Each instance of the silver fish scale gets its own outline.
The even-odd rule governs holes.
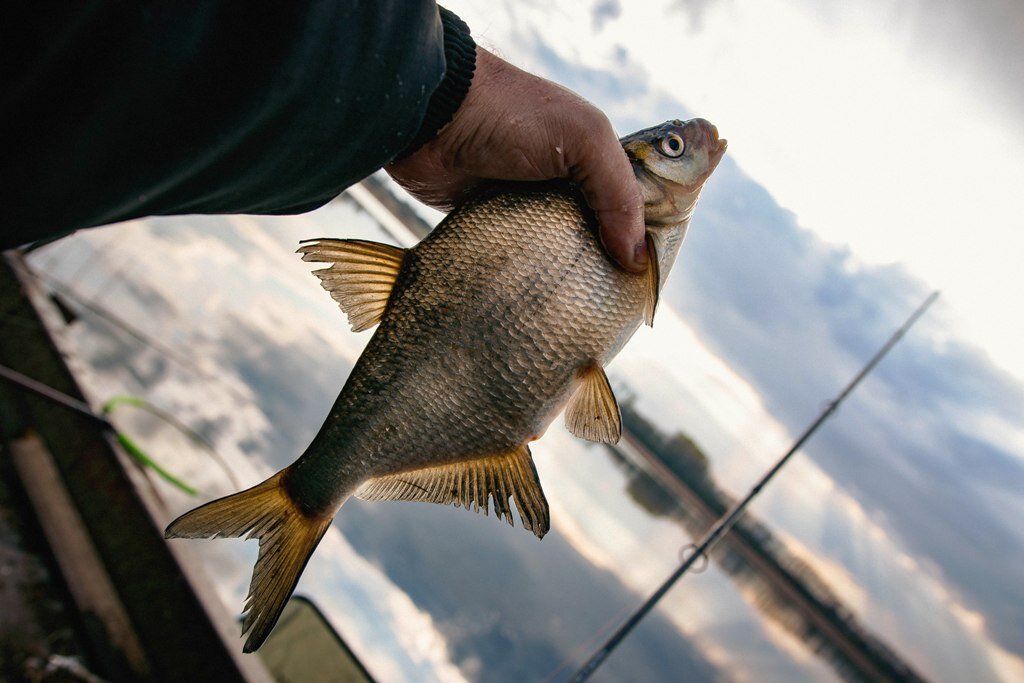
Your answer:
[[[641,322],[646,277],[625,272],[610,262],[580,209],[580,200],[565,187],[544,186],[500,194],[466,203],[408,253],[380,324],[352,372],[321,433],[293,469],[293,479],[304,469],[317,475],[316,492],[304,490],[302,496],[325,497],[324,501],[307,500],[312,509],[347,495],[368,477],[415,469],[429,465],[504,453],[540,435],[574,390],[577,373],[593,362],[604,365],[625,343]]]

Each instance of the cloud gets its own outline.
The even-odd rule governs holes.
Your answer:
[[[1020,74],[1024,64],[1024,11],[1016,0],[980,0],[967,4],[953,0],[918,0],[900,3],[871,2],[861,9],[897,26],[921,59],[930,60],[941,66],[950,78],[969,82],[972,94],[1001,102],[1019,116],[1024,114],[1024,90],[1020,86]],[[829,22],[840,23],[847,19],[850,8],[842,3],[804,2],[806,10]]]
[[[898,545],[937,570],[968,607],[984,615],[987,632],[1010,651],[1024,652],[1024,587],[1007,577],[1004,569],[1024,563],[1024,534],[993,501],[1010,501],[1010,509],[1018,509],[1024,473],[1024,388],[993,364],[984,351],[959,337],[953,312],[942,299],[899,345],[807,447],[807,454],[875,519],[881,519]],[[755,388],[769,413],[794,436],[807,425],[928,293],[930,289],[901,265],[866,265],[844,248],[829,245],[799,225],[797,219],[727,156],[709,183],[664,298],[699,331],[699,337]],[[547,34],[541,9],[516,14],[508,9],[513,28],[504,42],[516,45],[515,58],[605,107],[620,130],[629,131],[688,112],[685,103],[654,86],[650,72],[633,58],[633,46],[597,41],[562,42]],[[1019,11],[1003,0],[990,0],[977,10],[946,1],[940,11],[927,11],[923,2],[891,10],[921,45],[960,44],[961,23],[971,46],[969,60],[991,59],[995,46],[1006,45],[1006,62],[991,69],[1010,98],[1023,91],[1016,84],[1024,41],[1013,42],[1022,25]],[[837,4],[814,10],[826,20],[842,21],[849,11],[876,23],[878,6],[851,10]],[[715,3],[681,3],[699,17]],[[948,32],[949,40],[935,40],[935,32]],[[984,70],[978,60],[968,71]]]
[[[673,4],[674,8],[686,14],[693,30],[700,30],[703,26],[704,17],[709,8],[723,0],[677,0]]]
[[[595,33],[600,32],[608,21],[618,18],[621,14],[622,10],[621,3],[617,0],[599,0],[593,7],[592,11],[593,21],[593,29]]]
[[[640,599],[611,572],[591,565],[555,531],[539,542],[521,528],[510,529],[503,522],[459,509],[408,503],[366,503],[351,501],[337,522],[354,548],[385,571],[424,610],[431,614],[463,672],[473,673],[473,680],[500,681],[542,680],[556,669],[576,666],[587,651],[576,648],[593,637],[593,629]],[[694,672],[694,680],[715,680],[714,670],[678,631],[655,615],[648,635],[632,643],[632,654],[608,661],[608,672],[614,680],[668,680],[680,669]]]
[[[1024,620],[1018,606],[1024,604],[1024,587],[1010,577],[1004,568],[1024,564],[1024,535],[1008,518],[984,503],[991,490],[1012,497],[1024,480],[1024,453],[1010,443],[979,437],[972,425],[984,415],[1004,425],[1020,424],[1024,413],[1024,389],[990,363],[984,353],[948,334],[941,306],[912,331],[805,449],[818,464],[869,509],[880,511],[903,544],[933,561],[968,604],[984,613],[990,634],[1011,651],[1024,651]],[[726,159],[708,187],[667,294],[667,300],[695,325],[705,339],[758,389],[771,413],[797,435],[926,295],[926,287],[898,266],[863,267],[850,254],[822,242],[796,224],[795,218]]]

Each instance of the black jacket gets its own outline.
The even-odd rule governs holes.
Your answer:
[[[0,247],[6,248],[73,230],[148,215],[194,213],[296,213],[316,208],[412,146],[420,144],[452,117],[469,87],[475,61],[474,44],[464,23],[431,1],[365,0],[258,3],[224,0],[26,4],[7,24],[0,46],[0,171],[2,194]]]

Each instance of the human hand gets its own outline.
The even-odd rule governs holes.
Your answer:
[[[393,178],[420,201],[443,210],[449,209],[463,194],[484,179],[532,181],[567,177],[578,183],[587,202],[598,218],[602,243],[611,257],[629,271],[644,271],[648,262],[643,215],[643,197],[629,162],[606,116],[575,93],[517,68],[477,46],[476,71],[466,97],[454,117],[437,136],[411,155],[384,167]]]

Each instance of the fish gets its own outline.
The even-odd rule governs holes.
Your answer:
[[[642,191],[649,263],[645,273],[628,272],[615,264],[602,248],[595,219],[577,187],[567,180],[485,183],[416,245],[408,249],[359,239],[304,240],[298,250],[304,260],[329,265],[314,272],[345,314],[354,331],[375,330],[317,435],[294,463],[252,488],[205,504],[175,519],[166,529],[166,538],[257,537],[260,544],[241,625],[245,652],[256,651],[269,635],[316,547],[346,499],[418,501],[449,505],[494,515],[514,526],[513,504],[525,529],[542,539],[550,527],[549,509],[529,447],[562,412],[569,432],[592,442],[616,443],[621,435],[621,416],[604,368],[643,323],[653,325],[659,294],[680,249],[703,186],[724,155],[727,145],[711,122],[701,119],[668,121],[620,139]]]

